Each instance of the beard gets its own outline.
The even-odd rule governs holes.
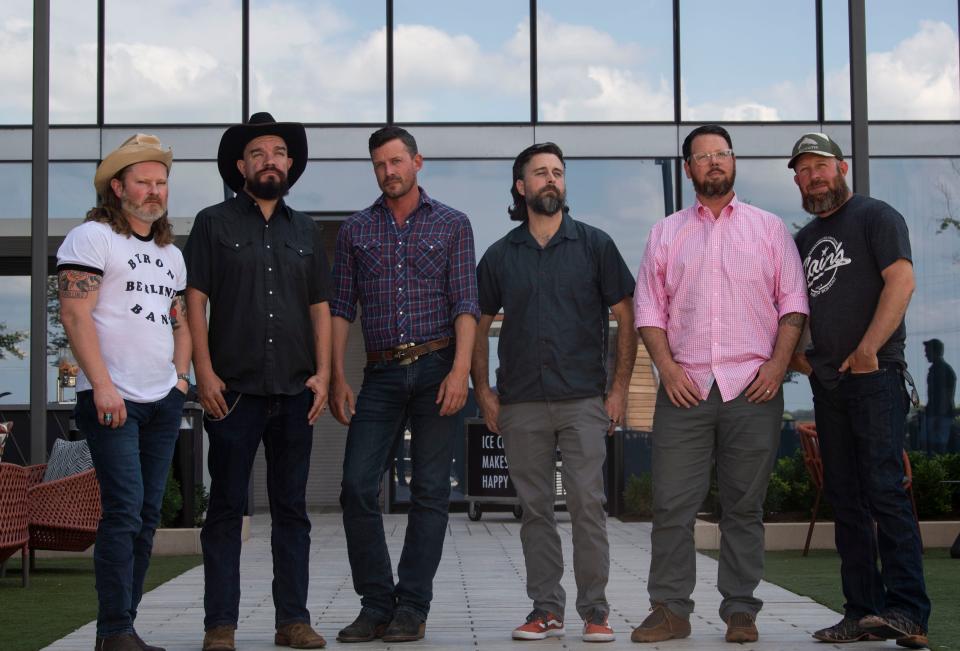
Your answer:
[[[824,194],[815,194],[801,191],[803,209],[809,213],[817,215],[834,211],[845,203],[850,193],[849,188],[843,176],[838,175],[833,183],[825,182],[829,188]]]
[[[412,190],[416,181],[416,177],[408,181],[399,176],[392,176],[384,180],[380,187],[385,196],[392,199],[397,199],[406,195]]]
[[[121,210],[130,214],[140,221],[148,224],[152,224],[161,218],[166,214],[166,206],[158,199],[148,199],[143,202],[138,204],[131,201],[124,196],[120,198]]]
[[[548,215],[553,215],[560,211],[565,205],[566,193],[556,188],[547,187],[542,190],[535,197],[525,197],[528,210],[539,214]]]
[[[289,191],[287,176],[276,169],[262,171],[252,179],[247,179],[245,186],[248,192],[255,197],[264,200],[275,200],[287,195]],[[265,171],[269,171],[279,176],[278,180],[271,178],[263,179],[267,176]]]
[[[721,197],[729,193],[733,189],[736,176],[735,166],[731,171],[730,175],[712,179],[708,176],[709,172],[700,181],[694,175],[691,178],[695,191],[699,196],[710,198]]]

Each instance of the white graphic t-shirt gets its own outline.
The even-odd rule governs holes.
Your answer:
[[[69,232],[58,252],[58,269],[76,269],[102,274],[103,280],[92,316],[95,324],[102,356],[116,389],[124,399],[141,403],[158,401],[167,395],[177,380],[173,357],[173,332],[169,317],[172,300],[186,288],[186,270],[181,252],[174,244],[158,247],[152,239],[144,240],[135,235],[126,236],[115,233],[107,223],[85,222]],[[78,391],[92,389],[89,381],[81,369],[77,382]]]

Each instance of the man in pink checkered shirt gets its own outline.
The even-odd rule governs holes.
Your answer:
[[[660,221],[652,229],[639,271],[635,296],[635,322],[661,376],[653,428],[653,550],[648,587],[652,607],[651,613],[632,635],[634,642],[655,642],[689,636],[695,578],[694,526],[696,514],[707,493],[715,460],[722,517],[718,588],[722,596],[720,616],[727,623],[727,642],[754,642],[759,636],[754,620],[763,603],[752,594],[763,575],[764,532],[761,509],[778,446],[783,408],[782,382],[808,313],[804,276],[798,252],[781,218],[738,200],[733,189],[737,166],[729,133],[718,125],[706,125],[693,130],[683,142],[684,171],[696,190],[697,203]]]

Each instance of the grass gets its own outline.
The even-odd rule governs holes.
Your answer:
[[[765,580],[812,599],[838,612],[842,612],[844,602],[839,575],[840,561],[838,554],[832,550],[812,550],[807,558],[802,557],[800,551],[779,551],[767,552],[765,556]],[[960,651],[960,620],[957,616],[960,610],[960,560],[950,558],[948,549],[926,549],[923,557],[927,591],[932,603],[932,612],[929,624],[930,648],[936,651]],[[716,559],[718,554],[712,551],[704,553]],[[825,621],[824,626],[833,625],[833,621]]]
[[[97,606],[92,558],[37,558],[37,568],[30,572],[30,588],[21,589],[20,563],[18,558],[11,558],[8,562],[6,578],[0,579],[0,647],[5,651],[31,651],[42,648],[70,633],[96,618]],[[145,582],[145,591],[149,591],[163,583],[202,563],[200,555],[153,557]]]

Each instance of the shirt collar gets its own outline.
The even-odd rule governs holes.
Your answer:
[[[726,213],[732,218],[738,211],[740,203],[735,192],[732,200],[722,209],[720,217],[723,217]],[[697,196],[694,208],[695,208],[695,214],[700,218],[708,218],[713,221],[713,215],[709,208],[703,205]]]
[[[251,195],[242,189],[236,194],[236,198],[246,206],[260,212],[259,206]],[[282,196],[278,201],[274,211],[274,215],[281,214],[285,216],[288,220],[292,219],[289,209]]]
[[[561,239],[575,240],[579,237],[576,226],[567,209],[563,211],[561,224],[557,232],[551,239],[546,248],[558,244]],[[509,242],[516,244],[521,244],[525,243],[535,248],[541,248],[529,231],[529,222],[525,220],[524,222],[512,230],[509,235]]]

